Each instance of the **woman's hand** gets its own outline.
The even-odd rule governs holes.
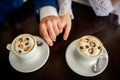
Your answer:
[[[70,14],[68,13],[64,14],[66,15],[60,16],[61,22],[62,27],[63,25],[64,32],[63,39],[66,40],[67,40],[70,33],[71,27],[71,21]]]

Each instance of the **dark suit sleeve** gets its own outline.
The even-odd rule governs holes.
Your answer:
[[[58,5],[57,0],[33,0],[33,2],[35,6],[35,10],[37,10],[45,6],[50,6],[55,7],[58,11]]]

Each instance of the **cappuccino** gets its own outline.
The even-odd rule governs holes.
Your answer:
[[[24,34],[26,35],[21,35],[16,38],[13,43],[13,48],[15,53],[20,54],[25,54],[29,52],[33,49],[35,45],[35,41],[32,35]]]
[[[77,49],[79,53],[83,56],[88,57],[90,58],[95,57],[101,54],[103,47],[102,42],[97,38],[93,36],[89,35],[85,36],[84,36],[79,39],[77,43]]]

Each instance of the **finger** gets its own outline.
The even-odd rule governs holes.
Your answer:
[[[45,24],[41,24],[40,27],[40,33],[43,38],[47,43],[49,46],[53,46],[53,43],[49,35],[48,34]]]
[[[62,33],[63,29],[63,25],[60,23],[62,23],[58,17],[57,21],[57,25],[59,29],[59,33]]]
[[[46,21],[47,30],[51,39],[53,40],[51,41],[56,41],[56,35],[54,31],[52,22],[49,20]]]
[[[59,35],[60,31],[57,25],[58,23],[57,19],[54,19],[53,21],[52,19],[54,31],[56,34],[56,36]]]
[[[67,40],[68,37],[71,29],[71,22],[69,25],[68,23],[65,27],[65,31],[63,37],[64,40]]]

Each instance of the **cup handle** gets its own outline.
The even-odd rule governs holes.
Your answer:
[[[7,47],[5,47],[9,50],[11,50],[11,44],[7,44]]]

